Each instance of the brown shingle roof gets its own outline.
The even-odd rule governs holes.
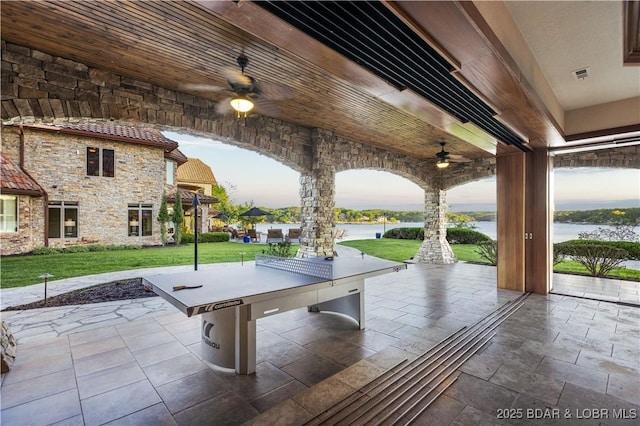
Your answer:
[[[26,125],[23,127],[41,130],[69,134],[73,134],[106,139],[153,146],[162,147],[167,151],[172,151],[178,147],[178,143],[167,138],[158,130],[150,128],[141,128],[129,126],[123,126],[104,123],[85,123],[81,124],[65,123],[58,125],[44,125],[40,124],[32,125]]]
[[[165,158],[173,160],[177,162],[178,166],[180,166],[185,163],[186,163],[188,159],[187,158],[179,149],[174,149],[173,151],[166,153],[165,154]]]
[[[41,196],[45,193],[40,186],[29,176],[9,159],[5,154],[0,152],[0,193],[4,194],[21,195]]]
[[[188,158],[187,162],[179,166],[177,170],[177,178],[178,182],[190,182],[217,185],[217,182],[211,168],[200,160],[195,158]]]

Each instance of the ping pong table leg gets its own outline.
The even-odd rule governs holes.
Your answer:
[[[355,289],[353,283],[343,285],[339,288],[335,287],[330,288],[339,290],[336,294],[345,294],[340,297],[335,297],[335,294],[330,298],[326,296],[325,300],[309,307],[309,310],[317,312],[324,311],[338,312],[351,317],[357,322],[361,330],[365,328],[365,311],[364,288],[364,280],[356,282]]]
[[[255,320],[250,320],[250,305],[242,305],[236,307],[235,336],[235,369],[237,374],[246,375],[256,373],[256,324]]]

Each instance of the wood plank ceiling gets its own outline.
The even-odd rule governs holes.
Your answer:
[[[344,137],[419,158],[433,159],[440,142],[447,142],[447,151],[471,159],[487,157],[496,153],[496,145],[528,149],[527,142],[543,146],[559,135],[544,113],[535,108],[525,89],[517,86],[507,66],[485,45],[477,55],[493,55],[493,62],[484,61],[470,73],[462,69],[454,51],[434,42],[411,16],[411,2],[395,4],[375,3],[373,10],[403,26],[398,33],[400,38],[410,27],[413,36],[393,42],[400,45],[399,53],[388,53],[390,47],[378,46],[371,49],[372,53],[399,55],[388,62],[406,75],[397,81],[391,81],[369,64],[350,56],[348,48],[339,53],[271,14],[275,5],[244,2],[103,2],[37,2],[18,1],[2,3],[2,39],[176,91],[187,91],[183,85],[190,83],[226,87],[225,69],[237,67],[236,58],[242,52],[250,59],[245,72],[282,95],[258,102],[257,113],[305,126],[329,129]],[[429,20],[441,18],[460,22],[469,11],[452,2],[420,2],[433,9]],[[441,90],[442,103],[438,104],[425,99],[425,94],[444,81],[458,83],[465,98],[458,99],[454,109],[446,106],[452,93]],[[467,44],[477,44],[482,38],[469,22],[456,28],[457,37]],[[500,132],[486,132],[472,113],[482,108]],[[443,66],[445,79],[439,82],[425,76],[424,67]],[[191,91],[199,96],[222,102],[229,96],[221,91]],[[351,29],[349,34],[355,38],[369,37],[361,32],[381,17],[370,16],[373,21]],[[444,55],[424,63],[426,52]],[[305,4],[287,5],[295,13]],[[354,16],[344,16],[345,22],[354,22]],[[337,5],[326,4],[323,13]],[[371,47],[371,40],[364,40],[362,45]]]

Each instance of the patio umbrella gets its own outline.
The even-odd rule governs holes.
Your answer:
[[[257,207],[252,207],[252,208],[240,214],[239,216],[242,217],[254,218],[260,216],[265,216],[270,215],[272,214],[268,212],[261,209]],[[254,219],[249,219],[250,223],[254,224],[255,225],[256,220]]]

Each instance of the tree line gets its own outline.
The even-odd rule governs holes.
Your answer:
[[[578,211],[556,211],[554,215],[554,222],[571,223],[612,224],[640,224],[640,207],[638,208],[602,209]],[[334,219],[336,223],[371,223],[384,221],[388,223],[409,222],[424,222],[424,211],[399,211],[384,209],[367,209],[359,210],[337,207],[334,212]],[[227,218],[223,221],[230,223],[243,222],[241,213],[256,205],[252,202],[234,204],[223,186],[215,184],[211,194],[221,202],[212,206]],[[256,206],[270,213],[271,215],[250,219],[255,222],[300,223],[300,207],[291,207],[271,208],[263,206]],[[496,221],[496,213],[489,211],[471,211],[469,212],[447,212],[448,221],[453,224],[461,224],[482,221]]]

